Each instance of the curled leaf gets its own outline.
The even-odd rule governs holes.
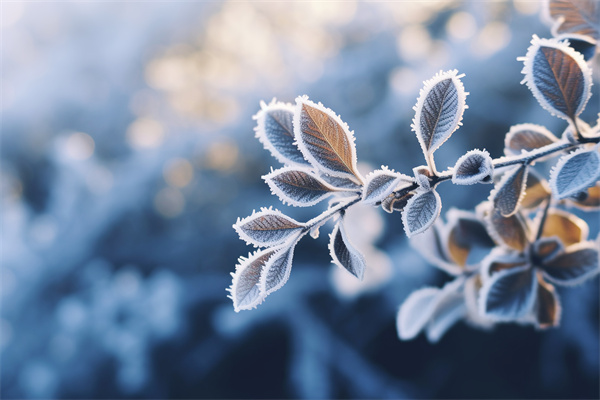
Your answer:
[[[364,272],[366,267],[366,263],[363,255],[352,245],[347,236],[343,222],[343,219],[340,219],[334,228],[330,236],[329,250],[333,262],[337,265],[345,269],[360,280],[362,280],[364,276]]]
[[[261,293],[259,286],[260,277],[264,266],[277,249],[273,248],[267,249],[250,254],[248,258],[240,257],[235,273],[232,274],[233,278],[232,285],[228,290],[230,293],[229,297],[233,300],[233,304],[235,312],[254,308],[263,301],[264,297]]]
[[[586,240],[587,240],[589,232],[588,224],[580,218],[566,211],[558,209],[550,209],[547,214],[542,232],[542,237],[558,237],[566,247]]]
[[[487,151],[475,150],[471,150],[459,158],[454,168],[452,179],[452,183],[463,185],[470,185],[482,182],[491,182],[492,179],[493,169],[492,159]]]
[[[460,125],[464,111],[467,107],[465,99],[468,94],[460,80],[465,74],[458,75],[457,69],[444,72],[440,72],[431,79],[425,82],[415,106],[414,105],[415,115],[411,126],[415,133],[428,162],[431,154],[445,142]]]
[[[408,192],[398,197],[392,194],[383,199],[381,206],[386,212],[391,213],[394,211],[402,211],[407,204],[410,199],[414,196],[414,192]]]
[[[485,254],[495,247],[494,241],[488,234],[485,225],[477,218],[475,214],[455,209],[451,209],[446,213],[448,220],[448,231],[447,246],[449,255],[456,264],[465,268],[472,257],[474,250],[481,250],[480,253]]]
[[[405,232],[409,238],[414,235],[422,232],[429,228],[436,220],[440,213],[442,204],[438,193],[434,190],[425,191],[419,190],[407,203],[402,213],[402,218]]]
[[[285,167],[273,171],[262,177],[269,186],[273,194],[277,195],[282,202],[295,206],[307,207],[316,204],[332,194],[336,190],[314,174],[311,170],[297,167]]]
[[[542,126],[533,124],[526,123],[512,126],[505,137],[505,146],[504,151],[507,156],[520,155],[523,151],[528,152],[549,145],[558,141],[558,139],[546,128]]]
[[[492,275],[484,284],[481,290],[479,307],[481,314],[498,321],[513,321],[525,316],[532,310],[537,294],[537,287],[538,285],[535,272],[528,264],[524,266],[503,270]]]
[[[449,254],[447,243],[447,236],[443,225],[439,219],[430,228],[421,234],[410,239],[410,245],[420,253],[428,262],[450,274],[457,276],[463,273],[464,269],[453,261]]]
[[[566,252],[544,263],[542,270],[545,278],[550,281],[558,285],[564,285],[569,286],[579,284],[600,272],[600,269],[597,246],[592,242],[582,242],[567,248]]]
[[[562,157],[552,170],[549,183],[553,194],[559,199],[563,199],[583,191],[594,185],[600,176],[600,155],[595,148],[589,149],[583,147],[563,157]]]
[[[555,327],[559,325],[561,310],[559,299],[554,286],[546,282],[538,275],[538,289],[536,307],[536,317],[538,328],[545,329],[551,327]]]
[[[295,246],[299,239],[300,235],[296,235],[280,246],[264,265],[258,285],[263,298],[281,288],[288,280],[291,272],[292,262]]]
[[[589,36],[597,40],[600,39],[600,5],[597,0],[549,0],[549,12],[551,17],[555,22],[552,31],[554,36],[564,33],[571,33]]]
[[[513,215],[517,212],[519,204],[525,195],[525,189],[528,170],[528,165],[522,164],[511,171],[507,172],[493,190],[490,195],[490,199],[493,203],[494,207],[502,216],[507,217]]]
[[[292,235],[299,233],[303,229],[304,224],[298,222],[277,210],[263,208],[260,212],[254,213],[248,217],[237,221],[233,227],[239,235],[241,239],[256,246],[274,246],[282,243]]]
[[[564,250],[564,246],[561,240],[555,236],[550,237],[541,238],[536,241],[532,246],[531,252],[532,258],[537,266],[554,258]]]
[[[353,134],[345,123],[331,110],[321,104],[317,104],[309,100],[307,96],[301,96],[296,99],[296,107],[294,119],[294,129],[296,142],[304,157],[316,168],[330,175],[350,179],[361,184],[362,180],[356,165],[356,153]]]
[[[529,260],[520,254],[513,251],[507,251],[506,249],[496,248],[481,262],[481,276],[485,279],[489,279],[489,277],[501,271],[522,267],[529,264]]]
[[[293,118],[295,109],[293,104],[278,102],[274,99],[268,105],[261,101],[261,110],[253,117],[257,122],[255,129],[256,136],[266,149],[280,162],[289,165],[293,165],[310,166],[294,142]]]
[[[389,170],[385,166],[382,169],[376,170],[367,175],[366,177],[362,195],[362,201],[367,204],[374,204],[383,200],[395,190],[399,189],[399,186],[406,187],[410,186],[413,182],[412,178],[406,175]]]
[[[565,119],[574,120],[583,110],[591,94],[592,77],[590,68],[586,63],[582,55],[571,48],[564,42],[553,39],[541,39],[534,35],[526,56],[518,59],[525,62],[522,72],[525,76],[522,83],[526,83],[540,104],[552,114]]]

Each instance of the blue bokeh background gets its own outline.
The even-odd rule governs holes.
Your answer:
[[[597,278],[579,287],[558,291],[564,308],[561,327],[543,333],[525,326],[503,325],[487,333],[460,323],[434,346],[421,337],[407,343],[397,340],[394,315],[404,298],[423,285],[440,285],[449,278],[429,265],[407,244],[398,215],[359,207],[354,216],[357,246],[368,255],[370,273],[362,286],[330,265],[325,230],[318,240],[306,239],[298,246],[290,281],[256,310],[236,314],[226,293],[237,258],[249,251],[230,225],[262,206],[275,206],[299,220],[311,219],[319,210],[285,207],[272,195],[260,177],[277,164],[254,137],[252,117],[261,99],[291,101],[303,93],[337,111],[355,132],[360,168],[367,170],[385,164],[406,174],[424,161],[410,125],[420,84],[440,70],[458,69],[469,94],[462,128],[435,154],[439,169],[448,167],[469,148],[487,148],[495,158],[502,154],[503,137],[513,123],[541,123],[559,136],[567,125],[542,109],[524,85],[516,57],[524,55],[533,34],[549,38],[549,27],[539,19],[543,2],[338,2],[236,2],[6,2],[2,3],[1,270],[0,350],[1,358],[1,398],[599,398],[599,295]],[[487,197],[489,186],[445,187],[440,190],[445,207],[472,208]],[[599,108],[597,84],[583,119],[593,123]],[[597,214],[584,214],[594,238],[598,231]]]

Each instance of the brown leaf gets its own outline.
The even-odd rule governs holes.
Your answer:
[[[550,196],[551,193],[548,184],[545,179],[541,178],[533,169],[528,172],[526,187],[525,190],[525,195],[521,202],[521,207],[529,209],[537,207],[546,199]]]
[[[553,30],[553,34],[568,33],[572,33],[586,35],[592,37],[597,40],[600,39],[599,27],[600,25],[600,3],[596,0],[551,0],[549,3],[550,16],[556,21]]]
[[[531,151],[553,143],[558,140],[549,130],[542,126],[531,124],[519,124],[512,127],[505,137],[505,153],[507,156],[516,155],[520,155],[524,151]]]
[[[570,213],[559,209],[552,209],[548,212],[542,233],[542,237],[548,237],[555,236],[559,237],[565,246],[569,246],[576,243],[587,240],[589,229],[587,224],[585,221]]]
[[[528,170],[528,166],[524,164],[506,173],[493,191],[490,196],[496,210],[498,210],[503,216],[508,217],[515,214],[517,212],[519,204],[523,197],[525,192],[525,186]]]
[[[502,216],[498,210],[492,209],[486,218],[488,231],[491,237],[497,242],[505,245],[515,250],[522,252],[528,246],[529,228],[519,213],[506,217]]]
[[[554,286],[544,281],[539,273],[538,275],[538,285],[536,313],[538,327],[542,329],[546,329],[551,327],[555,327],[559,325],[561,310],[560,304]]]
[[[450,229],[448,236],[448,251],[453,261],[460,266],[465,267],[467,263],[468,257],[471,251],[474,247],[487,248],[493,248],[495,244],[488,234],[483,223],[477,219],[475,215],[473,214],[452,209],[447,213]]]
[[[597,185],[591,187],[585,192],[581,195],[571,200],[573,205],[574,205],[578,208],[591,211],[600,209],[600,183],[595,184]]]
[[[305,97],[296,98],[297,106],[294,122],[295,135],[299,148],[312,165],[334,176],[353,176],[358,182],[362,181],[356,167],[356,158],[353,134],[349,131],[347,126],[331,110],[310,101]]]

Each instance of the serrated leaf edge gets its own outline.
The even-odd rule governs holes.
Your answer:
[[[522,201],[525,196],[527,179],[529,171],[529,166],[522,163],[521,165],[511,170],[505,172],[500,181],[496,184],[494,188],[490,193],[488,199],[492,204],[495,208],[495,198],[501,188],[505,186],[507,181],[511,179],[514,175],[518,174],[521,169],[525,169],[523,173],[523,178],[517,203],[514,209],[511,213],[506,215],[501,213],[502,216],[506,218],[510,217],[514,215],[518,212],[520,205]]]
[[[408,238],[425,231],[436,221],[439,216],[441,212],[442,205],[440,196],[435,189],[425,190],[419,188],[417,192],[408,202],[401,214],[404,230]],[[421,195],[426,193],[432,191],[436,199],[436,203],[437,209],[435,213],[435,217],[432,218],[431,222],[427,224],[415,231],[409,232],[407,220],[407,212],[410,208],[416,199]]]
[[[526,130],[534,131],[546,137],[555,143],[559,140],[556,136],[549,131],[546,127],[541,125],[529,123],[523,123],[521,124],[517,124],[510,127],[509,132],[505,135],[504,144],[504,151],[505,155],[509,157],[522,155],[525,150],[523,150],[519,153],[513,152],[510,150],[509,145],[511,138],[517,133],[521,131]]]
[[[454,184],[465,185],[471,185],[479,183],[483,179],[488,176],[492,176],[494,171],[493,161],[489,153],[485,150],[474,149],[469,151],[459,158],[456,163],[453,169],[452,181]],[[473,154],[478,154],[484,157],[486,163],[489,168],[489,172],[481,172],[468,178],[461,178],[456,175],[458,168],[463,162]]]
[[[242,230],[241,226],[250,221],[265,215],[276,215],[284,218],[297,225],[298,225],[298,228],[293,228],[300,230],[305,227],[305,224],[297,221],[278,210],[271,207],[261,207],[260,211],[253,210],[252,214],[250,216],[243,218],[238,218],[235,224],[231,225],[238,234],[241,240],[245,241],[246,244],[255,246],[256,247],[269,247],[276,246],[286,241],[287,237],[280,241],[267,243],[265,242],[259,242],[253,239]]]
[[[405,179],[410,184],[414,182],[413,178],[407,175],[391,170],[386,166],[382,165],[380,169],[375,170],[366,175],[365,179],[365,183],[362,192],[361,201],[366,204],[371,205],[383,200],[384,199],[397,189],[401,182]],[[395,178],[392,182],[388,184],[390,186],[383,193],[376,197],[372,197],[367,200],[367,190],[370,182],[376,177],[381,175],[394,176]]]
[[[554,48],[564,52],[574,60],[581,69],[584,80],[584,94],[585,97],[580,104],[575,113],[575,118],[582,112],[592,94],[591,89],[592,83],[592,71],[584,60],[583,55],[571,48],[566,41],[561,41],[554,39],[539,38],[537,35],[533,35],[530,46],[527,51],[525,57],[518,57],[517,60],[525,62],[522,71],[525,76],[520,84],[526,84],[535,97],[543,108],[547,110],[551,115],[559,117],[569,121],[570,117],[555,109],[547,102],[542,94],[535,85],[533,81],[533,60],[536,53],[542,46]]]
[[[333,231],[329,235],[329,239],[328,248],[332,262],[339,267],[352,275],[343,265],[339,260],[335,254],[333,243],[338,230],[340,231],[344,242],[349,251],[359,258],[362,262],[366,269],[366,261],[363,256],[361,252],[356,249],[353,244],[350,240],[345,230],[344,222],[343,218],[339,218],[341,219],[335,224]],[[356,277],[362,281],[364,277],[364,269],[361,275]]]
[[[568,161],[580,154],[586,152],[594,153],[598,159],[600,166],[600,155],[598,155],[598,150],[595,148],[589,149],[591,148],[582,147],[560,158],[559,161],[555,164],[550,173],[549,184],[552,193],[558,200],[564,199],[583,190],[585,190],[590,187],[588,186],[579,190],[574,190],[568,191],[562,194],[558,194],[558,189],[556,185],[556,181],[559,173]],[[600,180],[600,169],[595,176],[594,181]]]

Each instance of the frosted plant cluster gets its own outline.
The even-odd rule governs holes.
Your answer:
[[[398,336],[409,340],[424,331],[430,341],[435,342],[456,322],[463,319],[478,327],[487,328],[499,322],[518,322],[546,328],[560,325],[561,307],[555,286],[574,286],[596,275],[600,270],[598,251],[600,239],[590,238],[587,223],[568,210],[576,208],[591,212],[600,210],[600,119],[586,122],[579,118],[592,94],[592,60],[596,53],[599,36],[598,3],[594,1],[553,1],[548,4],[549,15],[554,21],[553,38],[545,39],[534,36],[525,56],[518,59],[523,62],[523,80],[541,106],[552,115],[565,120],[569,125],[560,136],[542,126],[526,123],[513,126],[505,136],[505,155],[494,159],[487,150],[470,150],[457,160],[455,166],[442,172],[436,169],[434,154],[460,127],[468,96],[457,70],[441,71],[423,84],[414,109],[415,113],[411,126],[423,152],[425,163],[404,174],[384,166],[364,176],[358,171],[354,133],[335,112],[305,96],[297,97],[295,104],[277,102],[261,103],[261,109],[255,116],[257,138],[283,166],[263,176],[271,191],[285,204],[307,208],[328,199],[328,208],[308,222],[300,222],[272,208],[264,208],[235,223],[234,228],[242,239],[260,249],[239,259],[229,291],[236,311],[255,308],[270,294],[283,287],[290,276],[295,246],[305,235],[318,239],[320,227],[332,219],[334,226],[329,236],[329,251],[333,262],[361,280],[367,267],[364,257],[348,237],[344,219],[346,210],[358,203],[380,207],[389,213],[400,212],[405,231],[416,249],[433,264],[454,277],[443,288],[427,287],[413,292],[400,307],[397,319]],[[471,212],[451,208],[441,220],[442,200],[436,189],[446,180],[458,185],[493,184],[488,198]],[[535,170],[535,165],[542,162],[555,162],[549,177]]]

